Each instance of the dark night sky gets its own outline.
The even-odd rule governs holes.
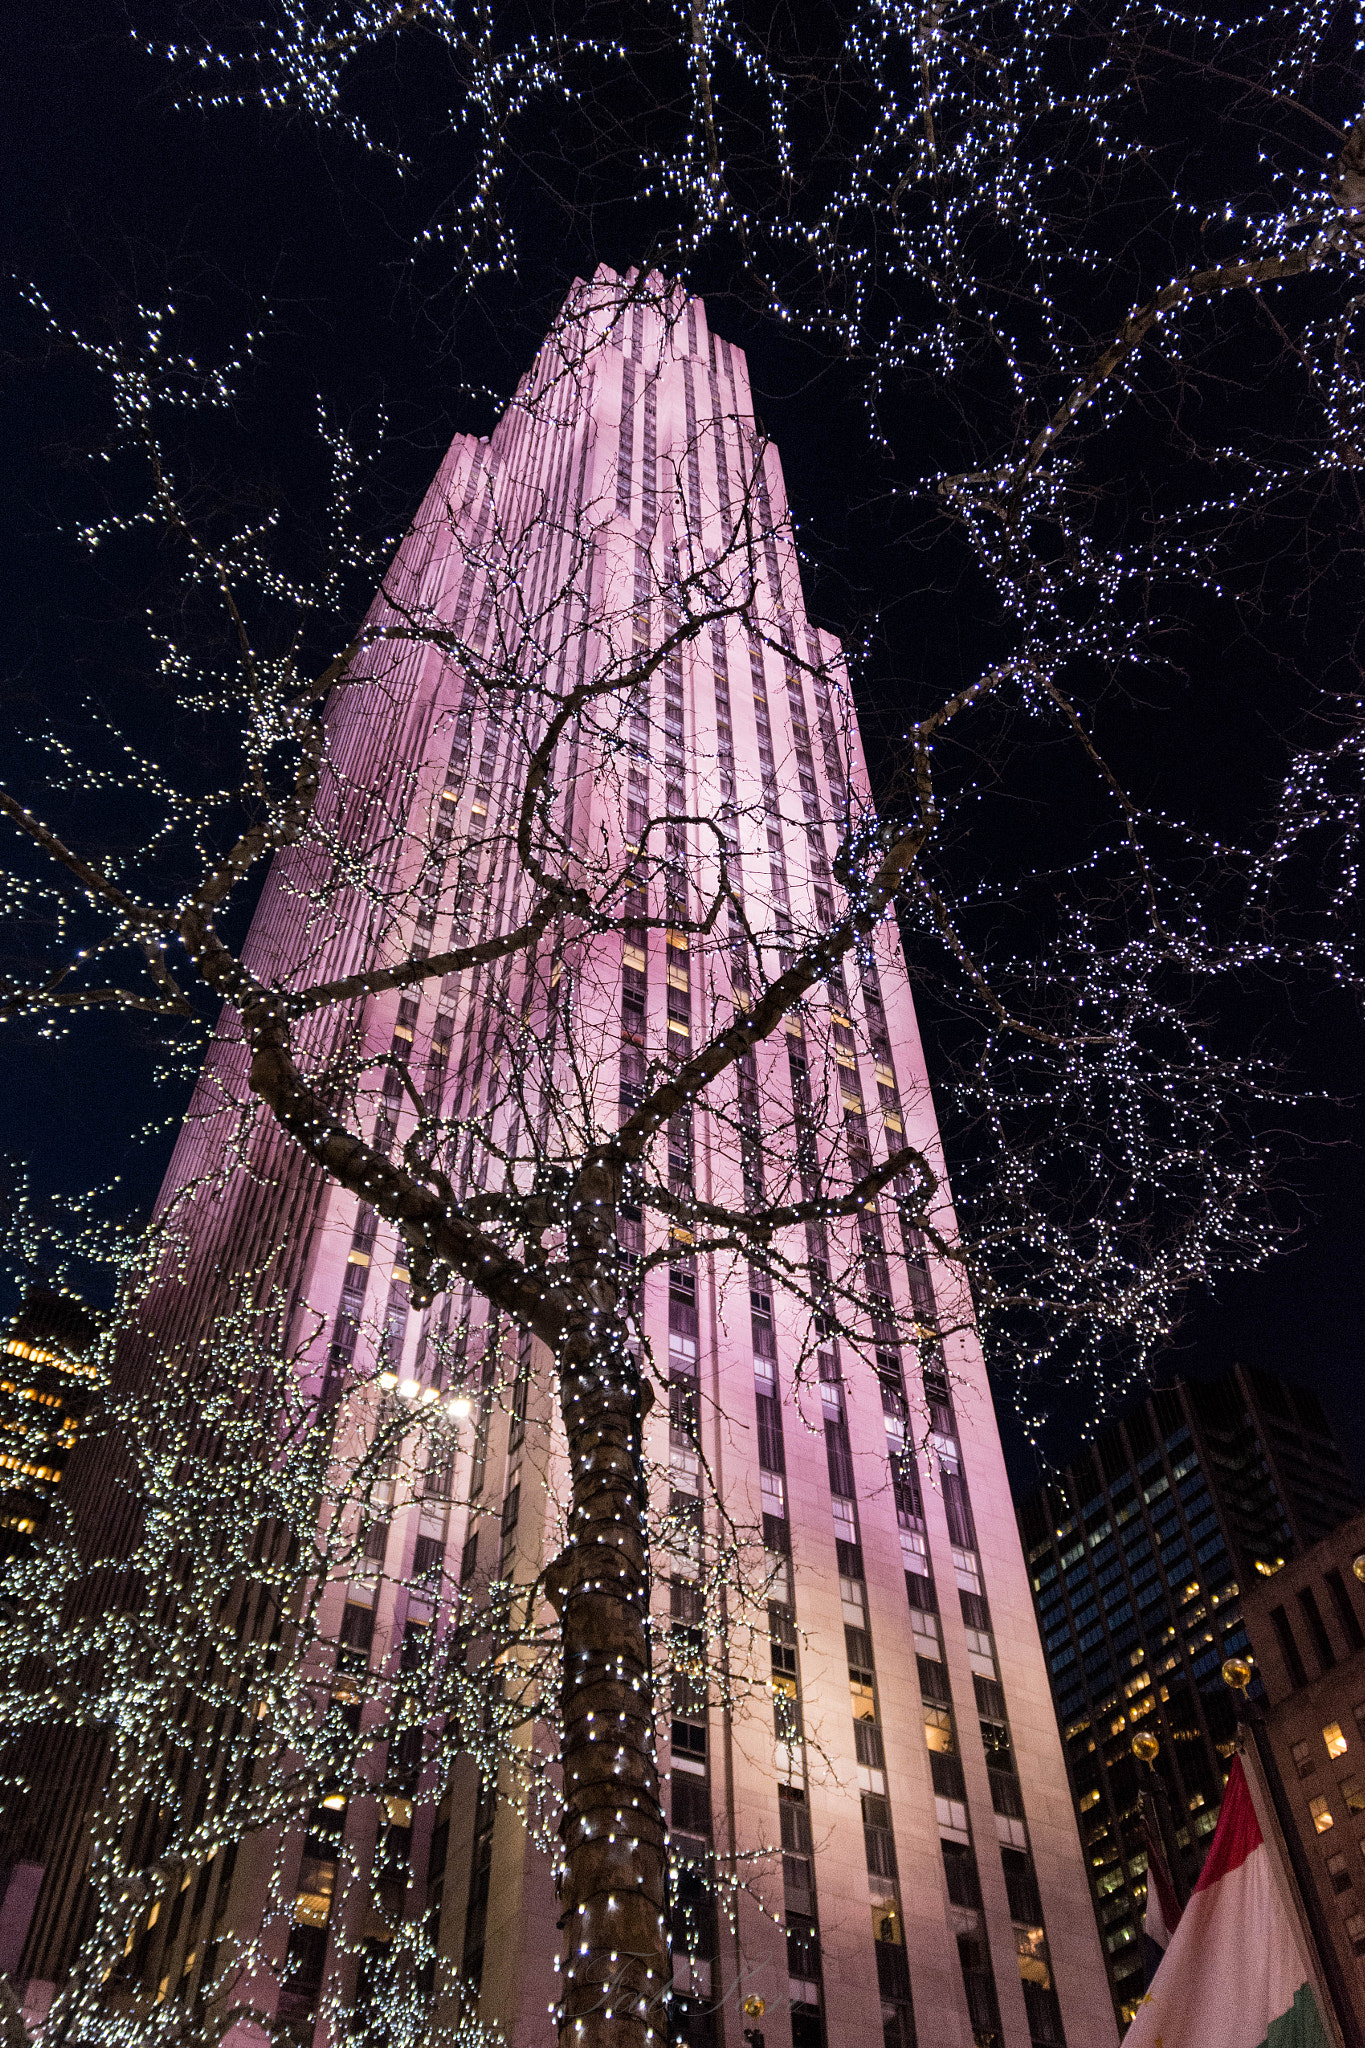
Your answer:
[[[170,290],[207,329],[246,325],[267,293],[277,309],[252,422],[286,495],[305,473],[302,437],[320,390],[361,429],[382,400],[391,419],[384,516],[390,531],[402,527],[454,430],[486,431],[496,408],[466,387],[507,391],[530,359],[582,251],[555,232],[529,259],[518,311],[498,302],[459,308],[436,271],[409,268],[406,238],[431,202],[297,128],[275,129],[246,112],[206,121],[171,107],[167,75],[111,26],[107,9],[31,10],[12,24],[0,116],[9,276],[34,283],[57,312],[94,322],[133,293],[157,302]],[[1344,998],[1295,997],[1291,1037],[1303,1076],[1340,1100],[1312,1129],[1333,1141],[1292,1164],[1300,1212],[1290,1254],[1258,1273],[1225,1280],[1218,1300],[1195,1300],[1168,1357],[1168,1372],[1215,1373],[1240,1359],[1317,1385],[1359,1473],[1365,1476],[1365,1415],[1358,1302],[1365,1209],[1361,1180],[1360,1031]],[[82,695],[115,698],[140,653],[117,592],[95,579],[59,527],[83,500],[67,454],[99,429],[70,367],[47,356],[39,327],[8,284],[3,294],[4,550],[7,721],[69,715]],[[0,1154],[26,1162],[36,1187],[77,1191],[118,1176],[131,1206],[149,1204],[161,1174],[183,1085],[153,1089],[151,1040],[136,1026],[104,1021],[55,1042],[10,1032],[0,1103]],[[862,502],[876,493],[851,392],[719,294],[710,295],[712,325],[747,346],[760,411],[782,454],[792,502],[820,564],[814,609],[837,630],[857,611],[865,581],[901,573],[891,553],[878,557]],[[1164,802],[1234,816],[1255,776],[1272,766],[1260,712],[1227,720],[1236,744],[1196,746],[1178,718],[1135,728],[1135,747],[1151,747],[1152,789]],[[912,605],[887,628],[901,661],[941,669],[967,658],[941,632],[918,643]],[[625,211],[599,222],[597,253],[622,268],[637,258],[636,226]],[[1065,1457],[1081,1418],[1060,1398],[1049,1447]],[[897,716],[896,685],[888,681],[873,707],[872,734]],[[1212,679],[1232,714],[1240,703],[1234,662]],[[1032,1456],[1004,1417],[1016,1476],[1031,1476]]]

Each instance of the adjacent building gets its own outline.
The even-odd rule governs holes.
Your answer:
[[[1244,1624],[1263,1691],[1269,1742],[1316,1894],[1316,1932],[1335,1948],[1340,1985],[1365,2033],[1365,1585],[1365,1515],[1357,1514],[1303,1554],[1291,1558],[1269,1579],[1249,1584],[1243,1599]]]
[[[99,1369],[88,1358],[94,1332],[88,1313],[72,1295],[35,1286],[29,1292],[0,1349],[0,1556],[14,1556],[29,1548],[44,1525],[89,1408]]]
[[[1020,1526],[1116,2009],[1125,2019],[1142,1993],[1145,1875],[1139,1797],[1148,1770],[1159,1772],[1173,1817],[1176,1855],[1192,1880],[1216,1822],[1235,1732],[1236,1704],[1220,1676],[1224,1659],[1248,1650],[1247,1597],[1354,1513],[1360,1501],[1316,1394],[1266,1373],[1237,1367],[1223,1378],[1160,1390],[1099,1435],[1082,1457],[1020,1505]],[[1152,1733],[1160,1745],[1155,1765],[1139,1762],[1131,1747],[1138,1732]]]
[[[1115,2033],[1060,1742],[985,1371],[954,1271],[901,1216],[891,1191],[858,1218],[859,1287],[904,1309],[867,1332],[877,1363],[855,1371],[830,1322],[775,1299],[763,1277],[676,1234],[643,1281],[642,1326],[670,1397],[652,1410],[646,1444],[673,1532],[655,1560],[659,1616],[698,1630],[698,1665],[743,1664],[749,1704],[723,1712],[713,1688],[675,1673],[660,1739],[673,1837],[691,1869],[744,1872],[732,1913],[680,1876],[675,1930],[675,2037],[703,2048],[739,2048],[760,1996],[767,2048],[1105,2048]],[[565,749],[546,800],[573,859],[662,825],[667,875],[626,895],[624,928],[526,963],[518,956],[352,1005],[345,1025],[375,1058],[399,1053],[445,1117],[489,1117],[519,1030],[591,1036],[573,1077],[610,1120],[630,1113],[651,1060],[688,1050],[753,1000],[743,925],[689,938],[668,916],[726,851],[750,924],[779,955],[793,927],[831,915],[838,822],[869,790],[838,645],[807,619],[778,456],[756,429],[744,355],[710,330],[701,303],[630,291],[605,271],[571,300],[573,350],[554,332],[492,437],[457,436],[384,586],[392,601],[428,607],[475,651],[534,631],[551,650],[544,672],[569,689],[591,655],[590,607],[614,580],[638,648],[660,647],[676,621],[677,577],[753,523],[755,616],[722,618],[668,654],[611,717],[626,760]],[[374,1343],[400,1399],[470,1388],[476,1409],[455,1464],[389,1483],[367,1567],[328,1593],[342,1657],[381,1664],[494,1573],[532,1585],[556,1537],[564,1455],[544,1347],[514,1333],[515,1399],[486,1397],[499,1341],[474,1296],[441,1301],[417,1314],[395,1234],[260,1123],[222,1185],[244,1083],[241,1048],[227,1029],[215,1043],[162,1198],[189,1204],[194,1287],[164,1310],[189,1330],[223,1276],[258,1268],[322,1330],[308,1355],[320,1390],[340,1392]],[[416,855],[401,927],[327,928],[324,893],[299,883],[301,855],[279,859],[253,924],[249,957],[279,976],[342,971],[519,915],[511,847],[488,831],[520,799],[528,722],[431,646],[373,683],[348,682],[326,713],[342,806],[335,836],[354,850],[376,819],[387,861],[402,818]],[[300,2044],[348,1965],[337,1940],[337,1847],[344,1840],[373,1872],[376,1940],[395,1909],[436,1927],[445,1975],[514,2048],[545,2039],[560,1939],[552,1868],[470,1759],[434,1784],[418,1746],[390,1763],[387,1830],[338,1802],[302,1822],[281,1866],[297,1910],[273,1982],[252,1986]],[[893,922],[780,1033],[737,1064],[724,1118],[700,1104],[669,1126],[669,1183],[733,1205],[814,1175],[825,1146],[866,1162],[907,1136],[936,1160],[941,1152],[904,958]],[[244,1857],[229,1881],[215,1869],[146,1935],[138,1975],[191,2004],[208,1995],[218,1935],[263,1910]],[[701,1556],[721,1525],[706,1470],[733,1522],[757,1532],[771,1584],[757,1627],[708,1640],[697,1590]],[[62,1969],[71,1913],[44,1895],[19,1974],[50,1981]],[[417,1112],[394,1073],[376,1071],[374,1142],[402,1146]],[[490,563],[509,533],[537,537],[516,592],[498,596]],[[1057,1536],[1067,1564],[1032,1563],[1040,1591],[1091,1541],[1073,1518]],[[451,1169],[459,1192],[481,1185],[490,1151],[471,1142]],[[799,1256],[828,1277],[825,1226],[811,1222]],[[638,1211],[617,1219],[626,1252],[647,1248]]]

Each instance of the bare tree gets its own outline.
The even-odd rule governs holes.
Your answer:
[[[524,124],[550,92],[579,110],[555,174],[567,183],[614,129],[675,199],[660,241],[672,261],[728,223],[743,229],[738,288],[860,364],[880,421],[926,365],[961,422],[951,460],[906,487],[996,604],[1000,645],[975,675],[913,703],[880,817],[853,793],[837,728],[843,678],[784,639],[761,563],[787,537],[764,504],[761,444],[719,551],[684,530],[652,556],[644,591],[610,546],[610,515],[559,532],[560,568],[547,587],[529,573],[553,509],[455,538],[486,591],[491,636],[455,629],[394,571],[361,627],[348,622],[366,557],[351,529],[356,454],[334,435],[335,523],[310,577],[289,564],[272,522],[208,511],[183,481],[169,435],[228,407],[240,374],[176,355],[160,316],[138,341],[95,345],[51,325],[111,385],[116,460],[139,465],[147,495],[88,527],[101,550],[146,521],[182,565],[156,621],[159,675],[183,715],[223,720],[225,771],[197,787],[135,746],[59,766],[69,824],[52,824],[33,790],[0,798],[19,840],[8,1017],[128,1007],[174,1031],[226,1002],[255,1112],[400,1235],[419,1307],[461,1290],[549,1347],[571,1480],[563,1546],[540,1587],[557,1614],[566,1986],[559,2021],[584,2048],[657,2034],[667,1983],[667,1864],[652,1737],[650,1510],[643,1432],[652,1372],[632,1316],[638,1278],[690,1245],[761,1273],[873,1370],[872,1321],[931,1339],[914,1305],[887,1308],[868,1206],[886,1193],[908,1246],[924,1243],[974,1285],[980,1309],[1029,1354],[1096,1357],[1100,1340],[1150,1350],[1190,1280],[1267,1252],[1266,1150],[1250,1133],[1275,1077],[1206,1047],[1206,1008],[1251,972],[1332,953],[1317,924],[1282,941],[1277,896],[1322,761],[1299,761],[1269,850],[1238,857],[1141,809],[1095,733],[1104,686],[1154,658],[1150,590],[1187,574],[1212,584],[1244,493],[1264,505],[1291,488],[1254,432],[1216,453],[1235,491],[1164,472],[1153,517],[1123,503],[1135,460],[1120,436],[1128,410],[1158,413],[1196,471],[1208,452],[1182,428],[1178,396],[1221,359],[1217,333],[1197,367],[1168,338],[1209,306],[1246,303],[1273,326],[1266,288],[1311,283],[1331,296],[1289,344],[1317,409],[1292,477],[1351,482],[1359,382],[1352,345],[1362,177],[1357,106],[1304,117],[1330,140],[1283,163],[1258,215],[1230,208],[1237,246],[1196,262],[1170,258],[1195,223],[1183,200],[1133,258],[1161,270],[1114,319],[1085,256],[1077,194],[1091,177],[1117,223],[1154,183],[1125,127],[1157,67],[1187,62],[1127,16],[1101,33],[1066,7],[1018,23],[922,11],[816,22],[810,48],[787,44],[788,27],[709,9],[674,47],[677,98],[641,83],[660,45],[651,26],[611,50],[564,42],[544,26],[490,57],[489,27],[429,6],[244,41],[254,88],[373,143],[346,108],[349,75],[414,37],[449,61],[453,108],[486,124],[469,209],[446,224],[470,279],[497,270],[514,229],[498,202],[510,162],[544,163]],[[840,849],[814,917],[759,898],[735,866],[742,812],[718,762],[708,807],[684,821],[707,850],[698,875],[679,872],[668,804],[635,796],[649,681],[685,648],[732,622],[792,666],[832,707],[830,794]],[[768,1086],[754,1052],[798,1018],[814,1074],[835,1071],[850,1023],[839,993],[895,914],[975,1031],[969,1092],[991,1188],[964,1242],[942,1228],[942,1162],[903,1142],[874,1162],[836,1105]],[[393,695],[415,649],[457,677],[518,762],[519,805],[455,846],[406,786],[364,787],[338,744],[352,702]],[[1099,850],[981,888],[954,888],[955,749],[1017,772],[1019,730],[1066,743],[1110,810]],[[502,967],[497,1073],[451,1116],[399,1039],[377,1060],[345,1028],[357,1003],[492,965]],[[601,958],[661,926],[678,938],[707,1004],[676,1057],[640,1058],[623,1114],[604,1102]],[[310,934],[310,966],[280,976],[230,940],[230,911],[273,861]],[[82,837],[82,798],[108,785],[156,815],[141,844],[114,860]],[[549,799],[590,760],[616,815],[586,860]],[[669,1159],[703,1110],[731,1164],[732,1197],[705,1202]],[[873,112],[871,141],[827,124],[807,157],[799,120],[848,74]],[[1310,71],[1343,95],[1313,29],[1257,102],[1290,122]],[[552,377],[519,397],[530,419],[591,371],[591,349],[571,304]],[[780,1183],[745,1177],[747,1141],[765,1121],[791,1131]],[[629,1839],[592,1826],[627,1790],[639,1819]],[[431,902],[457,927],[439,954],[416,938]],[[376,966],[347,964],[338,934],[360,930]],[[1187,58],[1205,87],[1220,75],[1216,48]],[[1069,135],[1065,205],[1047,184]],[[610,1754],[590,1725],[605,1714],[620,1732]],[[504,904],[487,895],[493,871],[516,878]],[[672,293],[644,278],[635,285],[673,315]]]

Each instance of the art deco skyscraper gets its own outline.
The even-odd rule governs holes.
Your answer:
[[[458,1126],[448,1170],[463,1198],[494,1187],[529,1118],[626,1118],[652,1075],[751,1005],[801,934],[835,915],[840,821],[871,810],[838,644],[807,620],[776,451],[757,434],[743,355],[709,331],[703,305],[603,274],[579,289],[491,438],[457,437],[385,582],[374,620],[446,622],[449,633],[338,689],[327,712],[338,864],[329,881],[314,850],[276,863],[248,954],[257,973],[317,978],[509,931],[527,914],[510,820],[528,814],[527,749],[569,694],[588,705],[603,645],[662,650],[677,622],[679,578],[744,557],[751,588],[588,722],[568,728],[533,814],[559,840],[570,875],[626,853],[622,924],[510,955],[353,1004],[345,1047],[407,1064],[370,1071],[367,1128],[401,1149],[422,1095]],[[734,2048],[757,2026],[770,2047],[1091,2048],[1114,2033],[1069,1791],[984,1369],[953,1266],[902,1220],[891,1189],[863,1212],[844,1266],[819,1221],[787,1253],[833,1303],[841,1270],[866,1305],[865,1366],[829,1317],[771,1290],[760,1269],[624,1207],[618,1230],[626,1253],[649,1256],[638,1322],[660,1388],[645,1430],[658,1514],[654,1611],[696,1638],[714,1685],[674,1677],[660,1758],[680,1875],[675,1933],[675,2035]],[[515,1338],[509,1399],[490,1397],[502,1340],[467,1286],[414,1311],[407,1260],[389,1228],[258,1122],[244,1169],[188,1207],[197,1272],[272,1271],[320,1390],[343,1389],[378,1344],[395,1399],[466,1386],[475,1407],[456,1462],[392,1484],[369,1561],[330,1593],[334,1638],[376,1664],[494,1578],[530,1585],[563,1541],[565,1453],[544,1346]],[[874,941],[736,1067],[724,1116],[704,1102],[671,1118],[661,1182],[680,1203],[749,1208],[810,1186],[837,1145],[846,1184],[908,1138],[932,1162],[941,1148],[895,923],[882,922]],[[467,1759],[445,1785],[418,1774],[373,1846],[374,1891],[437,1929],[440,1952],[514,2048],[544,2039],[557,1994],[558,1908],[550,1862]],[[341,1913],[362,1940],[365,1908],[342,1901],[322,1824],[294,1845],[295,1922],[279,1983],[255,1986],[303,2038],[338,1963]],[[166,1202],[215,1177],[238,1133],[245,1058],[229,1027],[216,1043],[167,1179]],[[757,1609],[718,1628],[700,1590],[718,1545],[733,1533],[767,1588]],[[243,1858],[230,1889],[200,1902],[203,1929],[242,1926],[260,1906]],[[560,1099],[521,1086],[526,1033],[566,1048]],[[213,1948],[185,1918],[152,1974],[195,1982]],[[57,1906],[39,1908],[23,1975],[52,1976]],[[723,864],[742,914],[696,930]],[[347,858],[383,883],[341,911]],[[533,678],[510,709],[487,680],[496,671]],[[934,1224],[951,1240],[946,1188]]]

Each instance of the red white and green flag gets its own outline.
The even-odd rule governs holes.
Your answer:
[[[1198,1883],[1173,1931],[1149,1990],[1124,2037],[1123,2048],[1330,2048],[1298,1931],[1281,1897],[1240,1758],[1234,1758],[1218,1823]]]

